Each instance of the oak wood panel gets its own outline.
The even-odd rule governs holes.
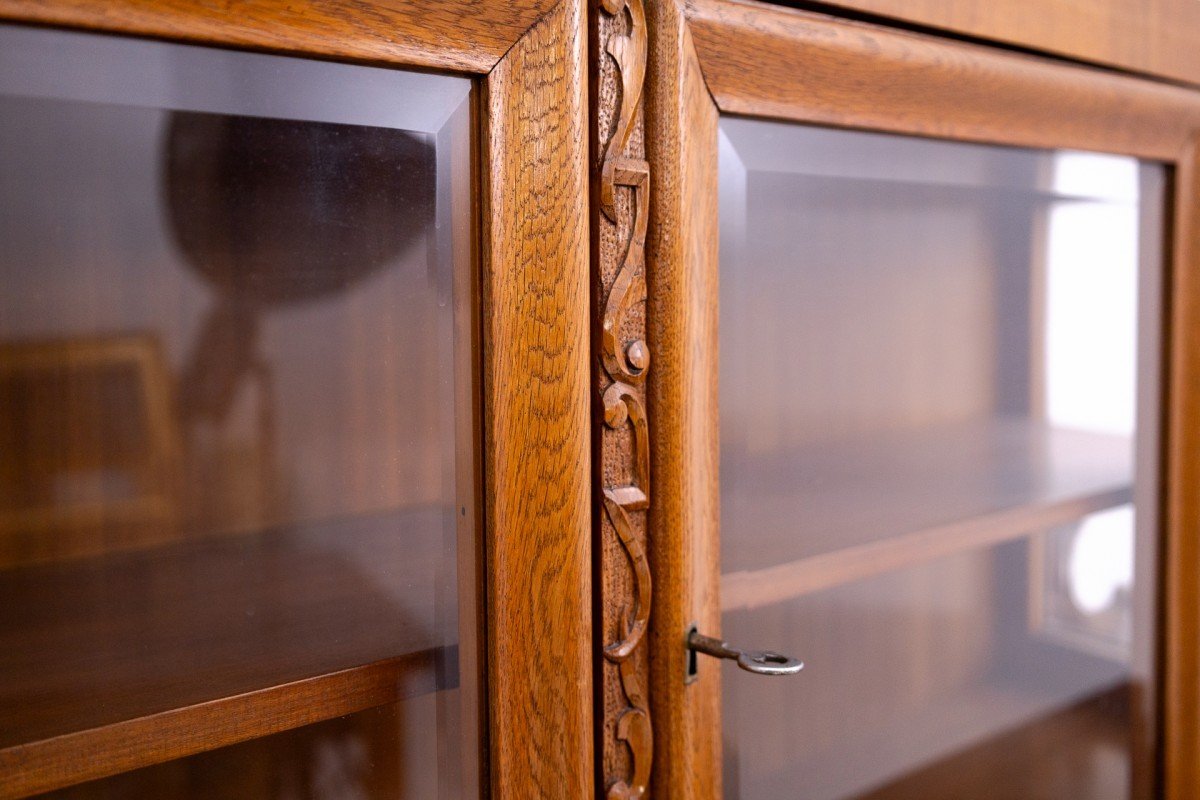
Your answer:
[[[1165,791],[1170,800],[1189,800],[1200,796],[1200,648],[1196,645],[1200,634],[1200,505],[1200,399],[1200,139],[1194,139],[1180,157],[1175,174],[1174,252],[1171,265],[1169,315],[1166,441],[1166,534],[1164,548],[1164,605],[1163,691],[1162,704]]]
[[[486,650],[489,676],[491,793],[497,798],[587,797],[593,791],[590,402],[587,72],[584,6],[579,0],[565,0],[539,22],[505,55],[485,83],[483,159],[483,340],[485,519],[488,599]]]
[[[714,659],[700,657],[696,681],[684,683],[687,666],[686,631],[693,622],[706,634],[719,636],[720,614],[718,605],[719,549],[717,383],[717,111],[705,87],[681,6],[671,0],[647,5],[650,34],[646,106],[647,155],[654,178],[647,253],[649,342],[656,363],[648,382],[649,413],[655,432],[650,455],[656,494],[650,513],[650,556],[656,588],[656,602],[651,621],[651,704],[655,722],[655,764],[652,780],[652,796],[684,800],[721,797],[720,664]]]
[[[707,84],[722,112],[769,117],[812,123],[1002,144],[1104,151],[1172,161],[1200,122],[1200,96],[1186,89],[951,41],[742,0],[688,0],[688,17]]]
[[[958,33],[1041,50],[1074,58],[1200,84],[1200,5],[1192,0],[1090,0],[1007,0],[1000,2],[949,0],[824,0],[834,5]]]
[[[293,54],[436,68],[478,73],[486,73],[531,26],[554,6],[554,0],[517,0],[501,3],[481,3],[470,0],[386,0],[379,2],[348,0],[286,2],[282,0],[253,0],[232,5],[194,0],[0,0],[0,19]]]
[[[222,537],[94,559],[21,567],[0,572],[0,775],[0,796],[21,796],[152,764],[341,715],[435,689],[435,660],[442,643],[434,623],[435,570],[442,547],[439,509],[294,527],[245,537]],[[368,566],[410,569],[402,597],[374,584]]]

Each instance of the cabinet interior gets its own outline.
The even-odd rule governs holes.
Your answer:
[[[456,793],[478,760],[462,671],[474,669],[475,466],[470,323],[469,80],[8,26],[0,31],[0,319],[0,731],[0,763],[25,763],[32,786],[63,787],[98,773],[133,772],[69,790],[69,796],[208,796],[205,786],[255,797],[260,786],[318,796],[339,771],[382,796]],[[410,761],[441,765],[424,771],[399,769]]]
[[[801,656],[808,666],[794,681],[753,681],[729,670],[723,682],[727,797],[762,797],[801,785],[810,798],[1024,796],[1062,773],[1086,782],[1054,796],[1101,797],[1108,786],[1148,787],[1153,710],[1158,358],[1163,184],[1162,168],[1122,158],[969,145],[725,118],[721,121],[721,442],[722,604],[724,636]],[[1097,771],[1072,768],[1093,758]]]

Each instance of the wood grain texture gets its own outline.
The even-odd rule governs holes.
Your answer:
[[[1168,800],[1191,800],[1200,796],[1200,646],[1200,576],[1196,567],[1200,561],[1200,353],[1200,139],[1194,139],[1178,160],[1175,178],[1174,250],[1170,278],[1166,442],[1166,528],[1164,562],[1164,673],[1162,683],[1164,790]]]
[[[481,3],[470,0],[347,0],[287,2],[283,0],[252,0],[235,4],[182,0],[0,0],[0,19],[284,53],[480,73],[487,72],[530,27],[554,6],[554,0],[517,0],[501,3]]]
[[[496,798],[590,797],[593,790],[590,403],[586,25],[582,0],[564,0],[512,48],[485,81],[483,226],[484,458],[490,732],[491,794]]]
[[[708,86],[722,112],[990,143],[1103,151],[1172,161],[1200,122],[1200,96],[1186,89],[951,41],[742,0],[689,0],[687,8],[692,34]]]
[[[1008,0],[999,3],[982,0],[824,0],[829,4],[962,34],[1035,49],[1078,59],[1200,84],[1200,5],[1192,0],[1091,0],[1085,3],[1078,0]]]
[[[647,31],[643,0],[599,0],[591,16],[592,50],[593,195],[600,199],[592,206],[595,385],[597,404],[594,447],[598,510],[595,531],[598,614],[597,721],[600,792],[612,800],[645,797],[651,774],[653,742],[648,696],[649,659],[644,643],[653,595],[646,545],[646,512],[651,502],[649,463],[650,428],[645,409],[645,382],[652,356],[645,339],[645,250],[651,177],[644,155],[642,98],[646,65]]]
[[[655,722],[655,762],[651,795],[672,800],[713,800],[721,796],[720,666],[716,659],[700,658],[698,680],[685,683],[688,655],[685,644],[687,629],[694,623],[708,636],[720,634],[717,382],[717,111],[706,89],[680,5],[670,0],[647,5],[650,40],[646,103],[647,157],[654,177],[647,251],[649,343],[656,362],[648,382],[649,412],[656,428],[651,448],[651,471],[655,481],[655,501],[650,511],[650,561],[656,585],[656,603],[650,631],[651,706]]]

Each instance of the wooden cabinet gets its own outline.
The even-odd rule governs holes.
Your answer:
[[[0,2],[0,796],[121,797],[869,798],[1191,798],[1200,794],[1200,502],[1194,465],[1200,441],[1200,224],[1197,220],[1200,101],[1182,44],[1197,38],[1184,8],[1122,29],[1123,5],[1104,3],[1069,37],[1059,3],[1019,32],[968,2],[900,8],[854,1],[854,19],[738,0],[244,4],[233,12],[196,2]],[[801,673],[751,674],[783,657],[747,655],[742,666],[698,651],[701,636],[804,659]],[[987,39],[991,46],[933,33],[928,26]]]
[[[1163,168],[1126,157],[977,145],[723,117],[719,127],[721,368],[720,387],[722,630],[731,641],[763,643],[804,656],[810,667],[794,680],[749,680],[727,668],[723,694],[725,784],[744,797],[772,797],[803,785],[807,797],[1028,797],[1044,792],[1081,799],[1136,786],[1135,796],[1151,797],[1157,551]],[[1036,748],[1016,744],[1047,739],[1055,725],[1068,730],[1061,742]],[[917,765],[930,775],[908,777]]]
[[[267,5],[224,17],[197,5],[4,7],[12,22],[0,30],[3,267],[0,495],[0,796],[62,790],[66,796],[427,797],[583,794],[591,787],[590,495],[587,360],[587,239],[582,6],[473,8],[435,3],[378,16],[361,7]]]
[[[709,245],[681,253],[701,289],[668,294],[674,323],[719,352],[697,380],[692,363],[685,398],[719,385],[719,422],[687,420],[652,401],[651,424],[677,425],[706,465],[679,482],[683,504],[709,504],[703,523],[671,526],[677,549],[693,558],[679,592],[657,585],[658,619],[686,631],[690,619],[744,646],[777,648],[808,662],[796,678],[766,679],[727,667],[723,676],[703,672],[666,708],[667,726],[713,716],[720,697],[724,796],[894,797],[1189,796],[1195,791],[1190,658],[1195,588],[1186,568],[1192,532],[1188,445],[1190,292],[1195,100],[1188,90],[933,37],[746,3],[695,2],[661,21],[668,86],[702,81],[709,95],[650,94],[648,120],[675,119],[648,140],[670,170],[650,222]],[[713,767],[716,742],[667,741],[655,777]],[[1120,396],[1125,423],[1100,421]],[[696,208],[694,185],[720,202]],[[652,247],[650,304],[658,298]],[[1115,550],[1087,557],[1088,542]],[[1086,191],[1071,175],[1098,181]]]

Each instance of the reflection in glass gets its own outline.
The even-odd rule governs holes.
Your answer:
[[[723,636],[804,657],[807,669],[795,680],[755,681],[729,670],[723,681],[726,797],[885,798],[1149,797],[1152,791],[1157,383],[1163,169],[1120,157],[977,146],[728,118],[721,121],[721,467]]]
[[[473,607],[458,598],[474,596],[473,437],[470,426],[468,81],[452,78],[12,27],[0,29],[0,481],[0,753],[20,746],[22,774],[36,774],[44,742],[74,734],[97,772],[55,767],[40,788],[63,787],[124,769],[115,729],[166,713],[135,759],[144,772],[69,789],[74,796],[449,797],[474,794],[477,754]],[[156,767],[154,760],[209,751],[215,752]]]

